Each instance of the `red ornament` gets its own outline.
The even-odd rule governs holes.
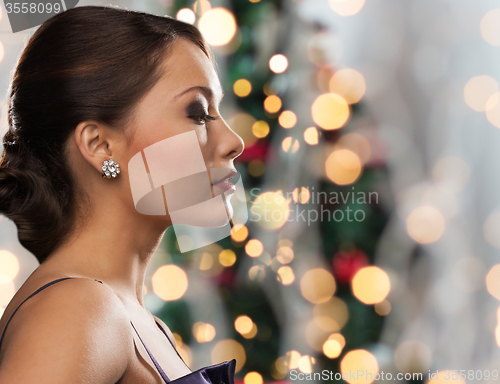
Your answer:
[[[337,282],[341,284],[349,284],[356,272],[363,267],[369,264],[368,259],[366,255],[362,250],[355,248],[347,250],[339,250],[333,257],[332,267],[333,273]]]

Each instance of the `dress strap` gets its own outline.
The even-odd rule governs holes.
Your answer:
[[[132,322],[131,320],[130,322],[140,340],[154,364],[161,376],[165,383],[169,383],[170,381],[168,377],[159,364],[153,355],[140,336]]]
[[[6,324],[1,337],[0,340],[0,350],[2,345],[2,344],[7,328],[16,312],[18,311],[22,304],[35,295],[44,289],[58,282],[69,279],[71,279],[74,277],[66,277],[64,278],[60,278],[52,281],[46,284],[39,288],[19,304],[10,317]]]
[[[156,321],[155,321],[157,325],[164,334],[172,346],[173,348],[176,352],[178,356],[188,369],[191,371],[191,370],[187,364],[185,362],[175,346],[168,335],[160,324]]]

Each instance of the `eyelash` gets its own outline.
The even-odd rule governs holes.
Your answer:
[[[205,113],[204,114],[195,116],[190,116],[190,118],[196,121],[200,125],[208,123],[209,121],[213,121],[217,119],[217,117],[211,116]],[[202,122],[199,120],[203,120],[203,122]]]

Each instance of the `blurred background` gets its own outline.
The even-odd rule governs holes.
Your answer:
[[[500,175],[500,4],[492,0],[226,0],[118,0],[111,3],[104,1],[80,1],[78,5],[109,5],[174,17],[197,26],[215,53],[218,73],[226,94],[221,106],[221,115],[244,140],[246,148],[235,164],[245,183],[250,218],[246,225],[218,244],[180,254],[170,227],[149,266],[144,290],[147,309],[164,320],[175,335],[180,352],[192,370],[236,357],[237,382],[247,384],[300,381],[297,373],[331,371],[329,379],[314,377],[302,380],[359,383],[389,382],[500,383]],[[15,225],[4,217],[0,221],[0,312],[37,265],[37,260],[18,243]],[[6,128],[6,97],[11,75],[22,50],[33,30],[12,34],[3,3],[0,24],[0,82],[2,135]],[[359,371],[364,373],[355,379],[337,374]],[[457,370],[461,377],[445,377],[445,370]]]

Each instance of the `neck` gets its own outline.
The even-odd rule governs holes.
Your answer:
[[[154,251],[160,243],[166,227],[147,216],[132,214],[120,204],[106,205],[102,202],[103,207],[96,207],[91,216],[77,229],[68,238],[39,268],[47,271],[67,274],[68,276],[87,277],[100,280],[112,287],[117,293],[124,297],[139,302],[143,307],[143,290],[146,268]]]

